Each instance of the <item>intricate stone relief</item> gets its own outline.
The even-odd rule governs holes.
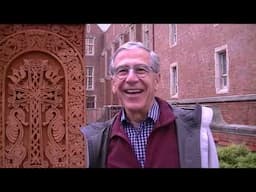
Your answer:
[[[49,31],[57,34],[63,37],[75,46],[80,53],[81,55],[83,52],[83,42],[80,37],[84,35],[83,33],[84,25],[68,25],[48,24],[44,24],[40,25],[36,24],[17,24],[13,25],[7,24],[1,24],[0,27],[1,28],[0,33],[0,39],[2,39],[13,34],[18,32],[19,31],[24,30],[39,29]]]
[[[85,100],[83,60],[81,56],[71,43],[64,38],[54,33],[41,30],[28,30],[9,35],[0,42],[0,69],[4,75],[0,77],[0,94],[3,107],[0,119],[1,122],[0,127],[0,167],[84,167],[85,162],[83,137],[80,132],[80,127],[85,123],[84,98]]]

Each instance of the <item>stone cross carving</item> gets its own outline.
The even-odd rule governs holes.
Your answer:
[[[0,167],[24,167],[35,168],[58,167],[68,168],[85,167],[86,161],[86,157],[85,144],[83,136],[80,131],[80,127],[85,124],[85,93],[84,62],[82,56],[72,42],[82,30],[78,27],[72,26],[74,30],[68,35],[73,38],[69,40],[62,36],[62,30],[57,33],[51,32],[51,28],[48,30],[32,29],[17,31],[13,24],[7,31],[0,30],[0,35],[8,35],[0,40],[0,130]],[[60,29],[67,30],[59,25]]]
[[[21,66],[18,70],[14,69],[11,75],[8,76],[12,82],[9,86],[9,90],[10,96],[8,100],[8,106],[11,108],[7,123],[6,134],[10,142],[9,146],[6,147],[8,156],[8,162],[11,162],[12,166],[18,167],[25,157],[25,150],[21,138],[25,128],[29,129],[29,142],[28,159],[24,163],[24,167],[49,167],[48,162],[44,160],[43,149],[43,129],[47,129],[48,142],[46,145],[46,156],[50,159],[52,164],[58,167],[63,167],[65,158],[65,148],[61,143],[65,135],[65,130],[64,121],[59,108],[63,108],[63,103],[61,93],[63,97],[63,84],[57,84],[63,77],[58,74],[58,70],[55,70],[48,65],[48,60],[34,60],[24,60],[24,66]],[[28,123],[24,120],[27,119],[30,123],[28,128]],[[25,114],[29,114],[29,117],[25,118]]]

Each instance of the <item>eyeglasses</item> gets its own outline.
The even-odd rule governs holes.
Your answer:
[[[127,78],[128,74],[129,74],[130,70],[134,70],[133,71],[136,75],[139,78],[143,78],[151,72],[153,71],[152,67],[148,65],[142,64],[138,64],[140,65],[128,66],[120,66],[115,69],[114,70],[114,74],[118,79],[122,80],[126,78]]]

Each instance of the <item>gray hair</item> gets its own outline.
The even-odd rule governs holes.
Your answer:
[[[146,50],[150,55],[150,63],[149,63],[152,68],[153,72],[158,73],[160,70],[160,60],[158,55],[153,51],[144,46],[141,42],[129,41],[119,47],[115,52],[112,57],[110,64],[110,72],[113,76],[114,72],[114,61],[119,52],[121,52],[123,50],[129,50],[137,48],[140,48]]]

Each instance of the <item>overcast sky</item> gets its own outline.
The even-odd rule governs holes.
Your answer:
[[[106,31],[110,24],[98,24],[100,28],[104,31]]]

